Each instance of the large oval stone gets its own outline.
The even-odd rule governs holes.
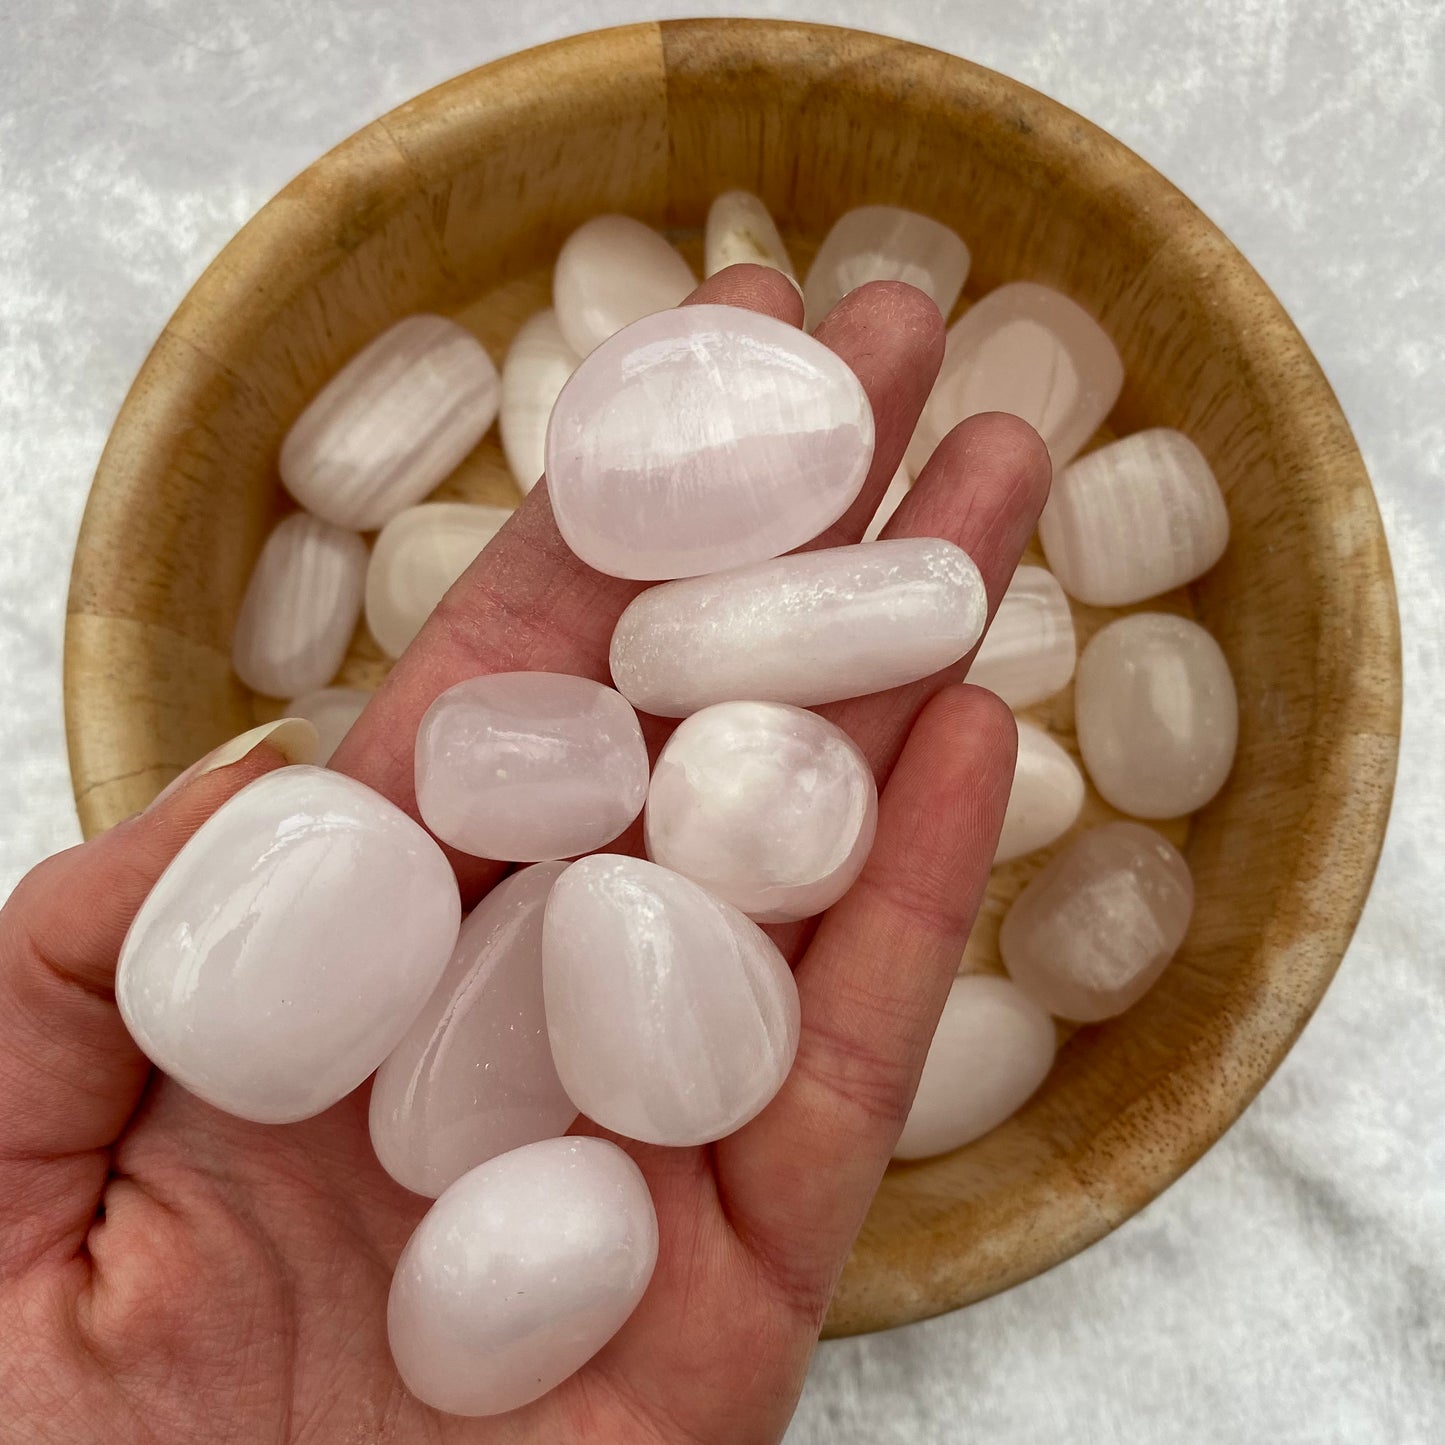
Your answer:
[[[261,1123],[291,1122],[322,1112],[362,1083],[396,1045],[438,981],[457,939],[461,911],[455,877],[443,852],[419,825],[386,799],[349,777],[314,766],[291,766],[264,775],[223,804],[185,844],[142,904],[121,950],[116,982],[116,1002],[135,1041],[154,1063],[188,1090],[228,1113]]]
[[[517,1409],[546,1393],[586,1363],[626,1322],[647,1288],[658,1254],[658,1223],[645,1181],[635,1163],[616,1144],[596,1138],[566,1137],[530,1144],[481,1164],[454,1183],[427,1212],[403,1251],[392,1280],[386,1325],[393,1358],[406,1388],[426,1404],[455,1415],[486,1416]]]
[[[554,886],[544,920],[543,963],[546,1016],[557,1071],[571,1099],[586,1116],[621,1135],[661,1145],[696,1145],[720,1139],[755,1117],[778,1092],[792,1064],[799,1038],[799,1001],[791,973],[774,943],[744,914],[678,874],[650,862],[614,854],[596,854],[571,865]]]
[[[743,308],[697,304],[646,317],[599,346],[577,369],[557,400],[547,434],[546,477],[558,528],[577,555],[600,571],[632,579],[653,580],[700,575],[775,557],[817,536],[846,510],[863,486],[873,454],[874,428],[871,407],[858,379],[837,355],[795,327]]]

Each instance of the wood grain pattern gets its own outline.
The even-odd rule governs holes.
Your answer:
[[[864,201],[910,205],[957,227],[975,253],[969,296],[1014,278],[1059,285],[1097,314],[1123,352],[1128,378],[1110,427],[1179,426],[1200,444],[1226,491],[1234,535],[1224,561],[1195,587],[1163,604],[1198,614],[1225,647],[1240,689],[1240,748],[1232,781],[1187,829],[1200,906],[1185,948],[1162,982],[1125,1017],[1072,1035],[1043,1091],[1005,1128],[952,1156],[890,1170],[845,1274],[828,1323],[833,1334],[888,1326],[957,1306],[1035,1275],[1097,1239],[1164,1189],[1229,1126],[1285,1054],[1337,967],[1369,887],[1393,787],[1400,695],[1398,632],[1390,568],[1372,492],[1348,427],[1314,359],[1267,288],[1212,224],[1136,156],[1070,112],[1008,80],[948,56],[874,36],[790,23],[702,21],[640,26],[559,42],[460,77],[365,128],[295,180],[238,234],[185,299],[137,378],[98,469],[76,555],[66,636],[66,707],[76,801],[88,835],[135,811],[195,756],[251,724],[253,701],[228,670],[230,626],[265,530],[284,507],[274,465],[283,433],[319,384],[392,320],[423,307],[457,314],[499,359],[515,327],[545,299],[550,259],[575,223],[609,208],[672,227],[698,262],[697,232],[713,194],[732,185],[759,191],[782,224],[800,271],[836,214]],[[515,497],[492,433],[437,494],[500,502]],[[1000,870],[965,965],[995,968],[1001,908],[1042,861],[1032,857]],[[360,631],[342,680],[372,685],[387,663]],[[1067,696],[1031,712],[1071,745]],[[1078,609],[1082,635],[1113,615]]]

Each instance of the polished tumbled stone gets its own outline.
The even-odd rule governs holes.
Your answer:
[[[655,580],[710,573],[775,557],[815,537],[846,510],[864,485],[874,447],[873,415],[861,383],[840,357],[807,334],[772,317],[729,305],[692,305],[645,318],[603,344],[580,365],[558,398],[548,430],[546,461],[548,488],[558,528],[576,555],[600,571],[634,579]]]
[[[1084,778],[1077,764],[1061,746],[1043,730],[1025,721],[1019,721],[1017,754],[1014,778],[994,862],[999,865],[1045,847],[1058,839],[1077,821],[1085,796]]]
[[[262,1123],[289,1123],[322,1112],[361,1084],[399,1041],[440,977],[459,934],[460,906],[453,870],[433,839],[394,804],[349,777],[315,766],[291,766],[263,775],[222,805],[185,844],[144,901],[123,944],[116,980],[116,1002],[135,1041],[153,1062],[188,1090],[228,1113]]]
[[[318,737],[317,752],[313,760],[320,766],[326,765],[343,739],[360,716],[372,695],[368,690],[348,687],[325,687],[293,698],[287,705],[287,715],[306,719],[315,727]]]
[[[808,706],[882,690],[922,678],[964,656],[978,640],[987,616],[987,595],[977,567],[958,546],[939,538],[901,538],[812,551],[718,575],[676,582],[644,591],[621,615],[611,642],[611,669],[616,686],[641,710],[663,716],[684,716],[714,702],[743,698]]]
[[[333,679],[343,660],[362,607],[368,554],[361,536],[299,511],[282,520],[269,535],[250,577],[233,633],[232,660],[236,673],[247,686],[267,696],[285,698],[324,686]]]
[[[955,979],[930,1046],[912,1107],[893,1157],[909,1161],[948,1152],[987,1134],[1008,1119],[1035,1093],[1052,1066],[1057,1037],[1052,1019],[1008,979],[972,973]]]
[[[542,923],[546,900],[565,863],[541,863],[505,878],[481,901],[465,922],[445,972],[411,1027],[377,1072],[370,1099],[370,1134],[376,1154],[388,1173],[406,1188],[433,1198],[477,1164],[519,1146],[565,1133],[577,1112],[558,1079],[547,1036],[542,989]]]
[[[544,921],[544,987],[548,1029],[558,1073],[571,1099],[586,1116],[618,1134],[656,1144],[697,1145],[723,1138],[760,1112],[783,1085],[797,1049],[800,1005],[791,973],[774,943],[747,916],[679,874],[640,859],[599,853],[571,865],[554,886]]]
[[[548,1392],[587,1362],[625,1323],[645,1293],[658,1255],[658,1222],[643,1176],[635,1163],[614,1143],[596,1138],[568,1137],[535,1142],[483,1163],[455,1182],[432,1206],[408,1241],[394,1273],[387,1308],[387,1331],[393,1359],[406,1387],[424,1403],[457,1416],[487,1416],[514,1410]]]
[[[616,838],[642,811],[648,784],[648,757],[636,713],[619,693],[590,679],[546,672],[511,672],[470,678],[441,693],[424,715],[416,741],[416,796],[423,822],[444,842],[475,856],[515,861],[537,861],[570,857],[598,848]]]
[[[654,769],[645,812],[647,853],[656,862],[685,875],[759,922],[791,921],[819,913],[843,896],[865,864],[877,825],[877,792],[871,769],[855,743],[835,725],[806,710],[774,702],[727,702],[708,707],[683,720],[664,747]]]
[[[467,330],[443,316],[416,315],[399,322],[369,344],[325,386],[293,425],[280,450],[282,482],[305,508],[336,525],[364,532],[379,529],[396,513],[420,501],[462,461],[489,428],[499,409],[499,379],[487,352]]]
[[[754,194],[739,189],[717,195],[709,210],[705,230],[705,274],[709,277],[730,266],[738,264],[757,264],[775,269],[792,279],[796,274],[774,220],[761,200]]]
[[[1159,819],[1185,815],[1206,804],[1222,787],[1233,764],[1238,732],[1238,702],[1228,661],[1206,629],[1185,618],[1163,613],[1140,613],[1112,622],[1094,635],[1080,657],[1075,687],[1075,727],[1083,762],[1096,789],[1115,808],[1138,817]]]
[[[508,350],[501,373],[500,434],[509,469],[523,494],[531,491],[545,469],[545,432],[557,397],[581,359],[568,344],[558,324],[555,311],[549,308],[529,318],[518,330]]]
[[[1145,600],[1197,579],[1220,559],[1228,542],[1229,520],[1222,493],[1207,460],[1187,435],[1161,427],[1131,435],[1081,457],[1056,477],[1039,525],[1040,538],[1051,568],[1069,594],[1091,605],[1118,606]]]
[[[1162,836],[1140,823],[1116,822],[1089,829],[1051,859],[1019,895],[1003,920],[999,948],[1010,976],[1036,1003],[1058,1017],[1092,1023],[1119,1014],[1145,994],[1175,955],[1187,931],[1193,904],[1193,884],[1186,861]]]
[[[1046,568],[1022,564],[1014,574],[969,670],[969,682],[991,689],[1013,708],[1028,707],[1063,690],[1074,674],[1078,649],[1070,605],[1060,585]]]

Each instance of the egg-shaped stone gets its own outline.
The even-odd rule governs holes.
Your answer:
[[[361,610],[368,556],[362,537],[301,511],[284,518],[271,532],[252,571],[236,622],[232,644],[232,664],[240,679],[256,692],[281,699],[327,685],[340,668]]]
[[[833,224],[815,255],[804,285],[806,326],[811,330],[845,295],[860,286],[873,281],[901,281],[916,287],[931,298],[946,319],[958,299],[970,266],[969,248],[951,228],[925,215],[894,206],[869,204],[846,212]]]
[[[893,1156],[905,1161],[929,1157],[956,1149],[987,1134],[1013,1115],[1036,1091],[1050,1070],[1056,1050],[1056,1033],[1052,1018],[1009,980],[985,974],[960,975],[951,986],[923,1068],[915,1098]]]
[[[658,1254],[658,1223],[645,1181],[636,1164],[614,1143],[596,1138],[564,1137],[528,1144],[479,1165],[452,1184],[429,1209],[402,1252],[391,1284],[386,1327],[393,1360],[404,1384],[418,1399],[440,1411],[473,1418],[510,1412],[540,1397],[579,1369],[623,1326],[646,1292]]]
[[[315,761],[320,767],[328,764],[337,747],[361,714],[372,695],[368,690],[348,687],[325,687],[293,698],[287,705],[287,715],[306,719],[314,726],[318,739]]]
[[[631,217],[611,214],[591,218],[570,235],[558,255],[553,278],[553,301],[559,327],[566,343],[581,358],[620,330],[648,315],[678,306],[698,284],[692,270],[671,244],[655,230]]]
[[[649,775],[648,755],[635,711],[617,691],[589,679],[545,672],[511,672],[470,678],[444,691],[425,713],[416,738],[415,775],[418,809],[428,828],[449,845],[476,856],[515,861],[555,860],[587,852],[613,840],[640,814],[645,801]]]
[[[685,718],[666,743],[655,765],[645,811],[646,848],[652,860],[689,878],[759,922],[782,922],[813,916],[841,898],[860,873],[872,844],[877,820],[877,793],[872,771],[860,750],[842,730],[814,713],[787,705],[764,702],[728,702],[710,706]]]
[[[511,508],[458,502],[430,502],[402,510],[383,527],[372,549],[365,582],[365,614],[369,630],[384,652],[395,659],[405,650],[447,591],[511,517]]]
[[[609,650],[612,674],[618,689],[643,711],[662,716],[682,717],[710,704],[740,698],[808,706],[879,691],[924,677],[964,657],[978,640],[987,616],[986,590],[976,565],[957,545],[939,538],[898,538],[808,552],[717,575],[674,582],[646,590],[621,614]]]
[[[1071,756],[1042,729],[1021,719],[1018,725],[1018,745],[1014,778],[993,863],[1002,864],[1049,845],[1062,836],[1078,819],[1085,797],[1084,776]]]
[[[634,579],[655,580],[711,573],[775,557],[815,537],[846,511],[863,486],[873,454],[874,428],[871,407],[859,381],[841,358],[799,329],[753,311],[724,305],[689,305],[638,321],[599,347],[580,365],[557,399],[547,433],[546,475],[557,526],[575,554],[600,571]]]
[[[1018,896],[1003,920],[998,947],[1010,976],[1040,1007],[1061,1018],[1087,1023],[1115,1016],[1139,1000],[1163,972],[1185,938],[1193,906],[1193,882],[1185,858],[1159,834],[1142,824],[1115,821],[1084,832],[1046,864]]]
[[[544,919],[543,964],[545,1007],[554,1060],[566,1092],[585,1115],[618,1134],[656,1144],[697,1145],[724,1138],[759,1113],[781,1088],[795,1056],[799,1035],[799,1002],[791,971],[770,938],[740,911],[675,872],[641,859],[598,853],[571,865],[553,887]]]
[[[1138,602],[1191,582],[1215,565],[1226,549],[1230,522],[1220,487],[1206,458],[1189,438],[1177,430],[1155,428],[1125,437],[1076,460],[1057,476],[1039,524],[1040,538],[1051,568],[1069,594],[1090,605],[1115,606]]]
[[[394,1048],[440,978],[457,938],[461,911],[455,878],[445,855],[423,829],[391,802],[349,777],[316,766],[290,766],[265,774],[226,801],[185,843],[141,906],[122,946],[116,980],[116,1002],[134,1040],[155,1065],[200,1098],[229,1113],[260,1123],[287,1123],[319,1114],[357,1087]]]
[[[364,532],[378,529],[399,511],[420,501],[459,464],[486,432],[499,410],[499,381],[495,366],[479,341],[463,327],[445,317],[426,314],[408,317],[382,333],[333,377],[298,418],[282,443],[279,463],[282,481],[306,509],[338,526]]]
[[[1123,364],[1111,340],[1092,316],[1062,292],[1031,282],[1014,282],[994,289],[968,310],[949,330],[943,363],[907,453],[910,470],[916,477],[940,440],[958,423],[978,413],[997,411],[1016,414],[1035,427],[1048,447],[1056,476],[1086,444],[1113,407],[1123,383]]]
[[[564,1134],[578,1113],[557,1076],[547,1035],[542,989],[542,921],[547,898],[566,864],[542,863],[519,871],[500,882],[466,918],[447,968],[415,1021],[375,1074],[370,1101],[370,1135],[377,1157],[393,1179],[414,1192],[435,1197],[474,1166],[520,1146]]]
[[[969,682],[992,690],[1013,708],[1028,707],[1060,692],[1073,677],[1077,656],[1076,636],[1069,602],[1058,582],[1046,568],[1020,564],[1010,582],[969,670]]]
[[[503,363],[500,394],[500,434],[509,470],[523,494],[530,492],[545,470],[545,431],[558,395],[581,359],[563,337],[554,309],[548,308],[529,318],[516,332]]]
[[[730,190],[717,196],[709,209],[705,230],[705,274],[709,277],[730,266],[738,264],[756,264],[776,269],[793,280],[795,273],[785,245],[771,215],[759,197],[746,191]]]
[[[1113,807],[1137,817],[1159,819],[1185,815],[1205,805],[1222,787],[1233,764],[1238,732],[1238,702],[1230,668],[1220,647],[1204,628],[1188,619],[1165,613],[1139,613],[1113,621],[1094,635],[1080,657],[1075,685],[1075,727],[1082,759],[1095,788]]]

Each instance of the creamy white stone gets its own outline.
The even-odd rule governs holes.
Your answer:
[[[314,761],[321,766],[328,764],[337,747],[358,718],[370,699],[371,693],[364,689],[344,687],[325,687],[296,697],[286,706],[289,715],[306,719],[314,726],[318,738],[316,755],[304,761]]]
[[[1014,779],[994,860],[997,865],[1045,847],[1058,839],[1077,821],[1085,796],[1084,778],[1077,764],[1061,746],[1043,730],[1025,721],[1018,721],[1018,748]]]
[[[1020,564],[1013,576],[970,668],[969,682],[991,689],[1013,708],[1028,707],[1063,690],[1074,674],[1077,652],[1075,632],[1069,602],[1058,582],[1046,568]]]
[[[555,310],[549,308],[529,318],[518,330],[505,356],[500,385],[500,433],[508,466],[522,493],[530,492],[545,470],[545,431],[558,395],[581,359],[566,341],[557,322]]]
[[[709,209],[705,231],[705,275],[709,277],[730,266],[738,264],[756,264],[773,268],[794,279],[795,272],[775,222],[762,201],[754,194],[740,190],[731,190],[717,196]]]

